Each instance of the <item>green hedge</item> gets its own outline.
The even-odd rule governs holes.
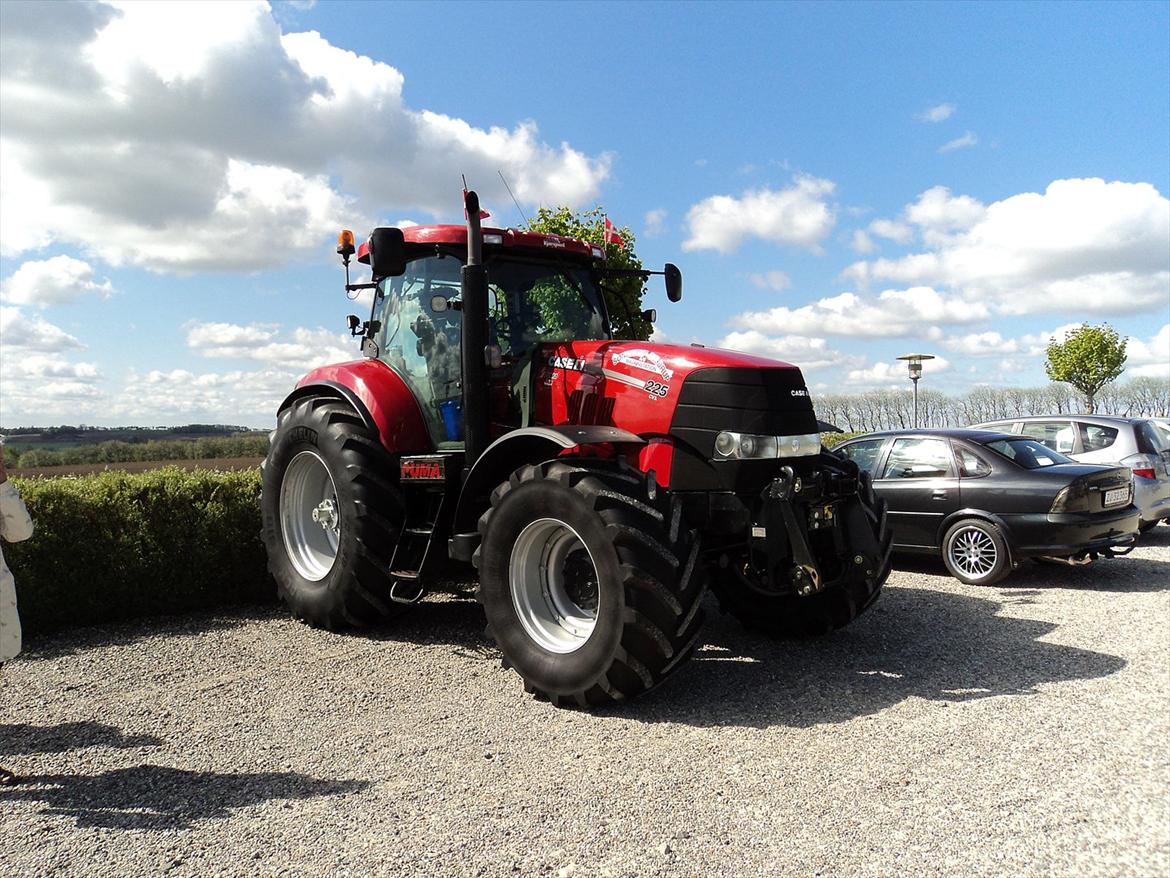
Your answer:
[[[263,546],[260,540],[259,471],[222,472],[209,470],[185,471],[170,467],[138,474],[111,472],[81,477],[14,479],[36,524],[33,537],[24,543],[4,544],[3,551],[15,577],[22,623],[29,633],[159,614],[174,614],[222,605],[273,601],[276,591],[267,573]]]
[[[846,432],[844,433],[822,433],[821,438],[822,446],[826,449],[830,449],[847,440],[865,434],[862,432]]]
[[[195,440],[153,440],[142,442],[111,441],[54,450],[33,448],[21,452],[17,449],[6,449],[7,462],[10,469],[98,463],[118,463],[148,461],[203,460],[245,457],[263,457],[267,452],[268,440],[266,434],[243,434],[229,437],[208,437]]]

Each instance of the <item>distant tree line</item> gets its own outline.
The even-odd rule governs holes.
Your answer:
[[[1084,397],[1069,385],[1055,382],[1043,387],[1021,388],[978,387],[958,397],[927,389],[919,390],[919,427],[960,427],[982,422],[1020,416],[1084,413]],[[814,396],[814,404],[819,418],[852,433],[913,427],[913,396],[911,391],[886,389],[857,394],[827,394]],[[1170,414],[1170,381],[1153,377],[1140,377],[1121,384],[1107,384],[1095,394],[1095,413],[1134,417],[1164,417]]]
[[[5,448],[5,463],[13,469],[38,468],[53,466],[100,463],[119,463],[143,461],[200,460],[264,456],[267,451],[267,438],[265,434],[251,433],[228,437],[211,437],[194,440],[154,440],[143,442],[112,441],[66,448],[61,450]]]

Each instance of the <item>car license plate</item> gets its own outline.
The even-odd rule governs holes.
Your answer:
[[[1104,507],[1110,507],[1124,504],[1128,501],[1129,493],[1129,488],[1119,488],[1106,491],[1104,495]]]

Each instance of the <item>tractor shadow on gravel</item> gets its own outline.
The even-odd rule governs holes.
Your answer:
[[[43,802],[42,814],[67,816],[75,819],[78,826],[108,829],[172,831],[190,828],[200,820],[229,818],[233,810],[273,800],[298,800],[359,792],[370,786],[367,780],[320,780],[294,772],[222,773],[141,764],[93,775],[24,775],[18,785],[0,787],[0,808],[15,801]]]
[[[127,735],[116,727],[95,721],[78,721],[42,726],[21,723],[13,724],[0,723],[0,757],[35,754],[60,753],[90,747],[101,747],[115,749],[131,749],[158,746],[164,743],[161,739],[151,735]]]
[[[872,609],[850,626],[823,639],[806,641],[775,641],[749,631],[711,606],[704,645],[679,675],[650,696],[606,713],[647,722],[673,722],[705,727],[739,725],[760,728],[777,725],[802,728],[844,722],[875,713],[913,697],[947,704],[998,696],[1035,695],[1042,684],[1103,677],[1120,671],[1127,663],[1121,657],[1039,640],[1058,626],[1047,622],[998,615],[1005,602],[942,591],[889,587]]]
[[[196,636],[212,632],[237,628],[255,621],[288,616],[283,607],[274,604],[231,606],[208,611],[192,611],[189,615],[145,617],[49,632],[37,632],[27,637],[21,659],[55,659],[88,651],[97,646],[114,646],[129,645],[146,638]]]
[[[1085,566],[1070,566],[1026,560],[990,590],[1011,592],[1016,589],[1043,590],[1065,589],[1117,593],[1157,592],[1170,590],[1170,562],[1131,554],[1116,559],[1100,559]],[[950,578],[941,560],[933,556],[904,554],[893,557],[895,570]],[[1170,545],[1170,527],[1161,527],[1152,533],[1141,537],[1138,543],[1138,549]]]

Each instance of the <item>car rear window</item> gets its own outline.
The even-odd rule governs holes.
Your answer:
[[[1083,452],[1088,452],[1106,449],[1115,443],[1119,432],[1116,428],[1095,424],[1082,423],[1078,422],[1077,426],[1079,430]]]
[[[1170,443],[1152,421],[1141,421],[1134,425],[1138,448],[1141,453],[1156,454],[1170,447]]]
[[[1071,459],[1034,440],[1021,438],[997,440],[986,443],[985,447],[1026,469],[1037,469],[1058,464],[1076,463]]]

